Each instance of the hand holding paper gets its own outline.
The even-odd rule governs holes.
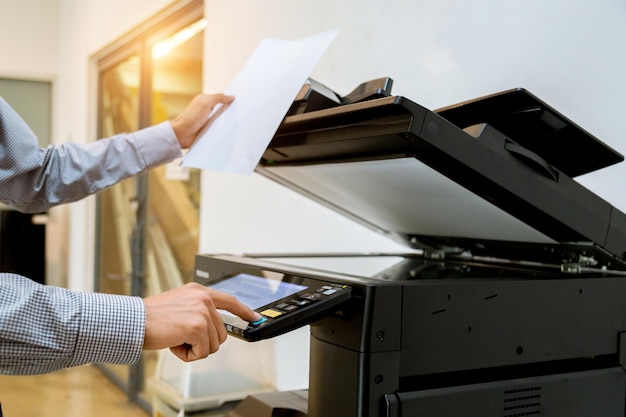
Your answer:
[[[270,39],[263,40],[225,93],[236,96],[234,102],[225,108],[215,110],[223,112],[200,137],[183,159],[183,165],[224,173],[249,174],[253,171],[300,89],[323,54],[337,35],[338,31],[333,30],[296,41],[289,41]]]

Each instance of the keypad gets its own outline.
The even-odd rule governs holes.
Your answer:
[[[343,288],[347,286],[334,284],[332,285],[324,285],[316,289],[312,289],[308,292],[296,295],[292,298],[281,302],[271,306],[260,313],[263,316],[271,319],[280,317],[284,315],[289,314],[323,299],[331,296],[335,294]],[[253,326],[257,325],[262,323],[252,323]]]
[[[315,304],[320,301],[332,296],[348,286],[335,284],[325,285],[318,288],[310,289],[306,293],[297,294],[289,298],[283,300],[273,305],[269,305],[260,313],[262,317],[259,321],[248,323],[248,329],[255,329],[266,326],[271,323],[273,319],[278,319],[284,316],[292,314]],[[244,329],[235,328],[227,325],[227,331],[243,336]]]

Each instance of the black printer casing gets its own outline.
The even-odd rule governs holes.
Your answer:
[[[315,95],[310,86],[302,92],[261,159],[257,172],[404,244],[411,251],[401,254],[199,254],[196,258],[196,280],[205,283],[224,275],[254,268],[343,282],[352,286],[352,298],[333,313],[311,324],[308,411],[309,417],[438,417],[497,416],[614,417],[626,415],[626,338],[626,215],[575,181],[573,177],[619,162],[624,158],[522,88],[516,89],[433,112],[403,97],[389,95],[387,79],[383,87],[358,102],[311,100]],[[434,233],[433,221],[420,223],[420,182],[423,170],[430,170],[510,217],[515,235],[518,221],[534,231],[521,240],[501,238],[508,224],[473,233]],[[317,259],[355,259],[394,256],[398,261],[386,270],[363,274],[310,266]],[[350,173],[351,166],[363,172],[364,164],[371,164],[386,176],[384,181],[368,181]],[[453,220],[464,227],[483,220],[479,209],[474,218],[441,220],[442,229]],[[386,169],[395,162],[406,172],[395,175]],[[307,112],[308,100],[317,105]],[[379,190],[372,188],[377,184],[388,185]]]

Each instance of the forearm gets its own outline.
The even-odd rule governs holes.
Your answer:
[[[145,306],[140,298],[106,294],[74,292],[61,288],[40,285],[26,278],[11,274],[0,274],[0,374],[25,375],[45,373],[68,367],[92,363],[132,364],[139,360],[144,340],[145,326]]]
[[[0,201],[23,212],[41,212],[54,205],[78,200],[112,185],[124,179],[181,156],[180,146],[170,122],[166,122],[132,133],[120,135],[86,144],[76,144],[52,145],[46,148],[39,148],[36,136],[19,116],[5,101],[0,98]]]
[[[135,175],[180,156],[181,152],[169,123],[167,122],[131,134],[121,135],[84,145],[70,144],[49,147],[38,151],[40,155],[32,162],[22,157],[15,168],[4,172],[8,174],[4,176],[0,172],[0,189],[7,190],[2,192],[2,200],[12,207],[24,212],[41,212],[52,206],[78,200],[104,189],[124,179]]]

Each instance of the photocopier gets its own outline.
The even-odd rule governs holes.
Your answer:
[[[224,320],[230,334],[249,341],[264,339],[310,324],[310,370],[305,413],[311,417],[497,417],[550,416],[561,417],[626,416],[626,215],[572,178],[621,162],[624,157],[525,89],[517,88],[431,111],[405,97],[391,95],[392,79],[382,78],[364,83],[343,98],[312,79],[303,87],[264,154],[255,171],[407,246],[406,253],[197,254],[196,281],[233,293],[264,316],[259,322],[247,323],[232,317]]]

